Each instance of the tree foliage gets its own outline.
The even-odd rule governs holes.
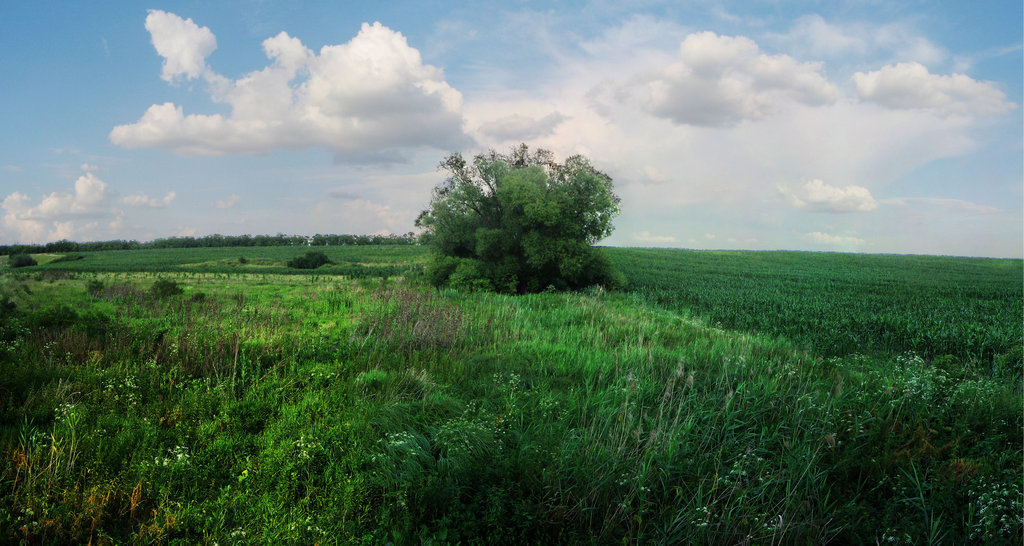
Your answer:
[[[295,257],[287,263],[288,267],[300,269],[315,269],[323,265],[333,263],[322,251],[308,251],[305,255]]]
[[[558,164],[550,151],[540,149],[533,152],[523,143],[506,155],[493,151],[478,155],[469,163],[458,152],[448,156],[439,166],[450,176],[434,190],[430,206],[419,215],[416,225],[425,229],[422,241],[435,247],[435,255],[426,273],[434,285],[512,293],[537,292],[552,287],[556,289],[576,289],[592,285],[616,287],[623,281],[604,255],[592,245],[611,234],[613,217],[619,212],[619,198],[614,194],[612,178],[594,168],[586,158],[575,155]]]
[[[33,266],[37,265],[36,260],[26,253],[22,253],[20,254],[14,254],[9,257],[9,267],[14,268]]]

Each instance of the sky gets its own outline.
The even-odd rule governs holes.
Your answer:
[[[613,178],[623,208],[605,245],[710,249],[794,250],[1024,257],[1024,124],[1022,88],[1024,7],[1020,1],[721,1],[293,2],[232,0],[221,2],[2,2],[0,15],[0,244],[246,234],[407,233],[444,175],[436,166],[451,152],[471,156],[489,149],[507,151],[520,142],[553,151],[559,159],[580,153]]]

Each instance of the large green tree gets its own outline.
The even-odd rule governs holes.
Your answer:
[[[558,289],[576,289],[592,285],[619,286],[623,280],[601,251],[591,245],[612,234],[612,218],[618,214],[620,199],[614,194],[612,178],[594,168],[586,158],[575,155],[558,164],[550,151],[540,149],[532,152],[523,143],[505,155],[492,150],[467,162],[458,152],[448,156],[439,166],[450,176],[434,190],[429,207],[420,214],[415,224],[425,230],[422,239],[436,249],[427,273],[433,284],[510,293],[538,292],[551,287]]]

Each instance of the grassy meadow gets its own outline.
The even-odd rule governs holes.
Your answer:
[[[702,544],[1019,544],[1024,540],[1022,350],[1024,268],[1020,260],[801,253],[606,249],[629,283],[625,290],[509,296],[428,289],[419,276],[428,254],[422,246],[323,247],[335,264],[310,271],[289,270],[284,263],[308,249],[296,247],[160,249],[52,255],[37,266],[10,270],[0,256],[0,480],[0,540],[16,543],[345,544],[695,543]]]

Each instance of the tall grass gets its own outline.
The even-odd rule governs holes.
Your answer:
[[[1022,538],[1020,375],[1020,350],[1003,352],[987,366],[957,355],[933,357],[909,351],[825,356],[800,340],[729,331],[633,293],[586,292],[515,297],[430,290],[406,281],[354,280],[336,277],[170,275],[184,294],[159,298],[149,290],[157,275],[108,273],[61,279],[3,278],[0,299],[11,303],[0,321],[0,448],[4,453],[0,531],[7,540],[34,543],[266,543],[776,543],[1019,543]]]

